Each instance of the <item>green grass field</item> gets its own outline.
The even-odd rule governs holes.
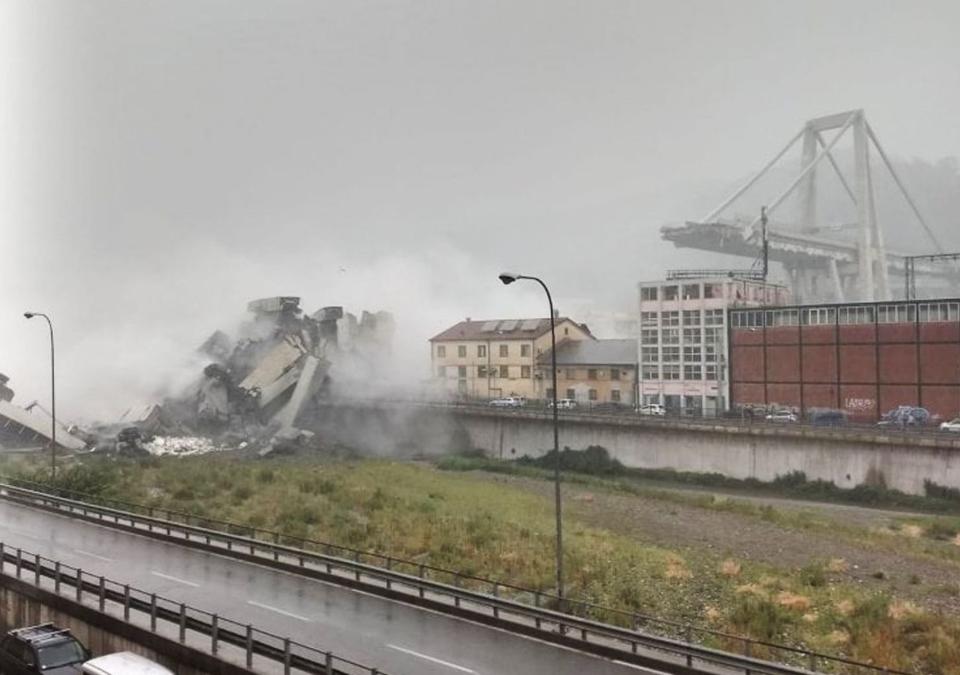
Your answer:
[[[326,462],[299,460],[241,461],[223,456],[120,461],[92,461],[63,472],[63,485],[113,498],[179,510],[377,552],[551,592],[554,572],[554,516],[552,500],[516,488],[491,476],[438,469],[426,464],[375,460]],[[960,622],[954,617],[937,616],[887,594],[872,594],[834,574],[828,561],[790,570],[697,550],[656,546],[605,530],[588,527],[569,514],[564,524],[568,595],[597,603],[761,639],[795,645],[916,672],[960,674]],[[42,477],[42,470],[8,462],[2,466],[3,473]]]

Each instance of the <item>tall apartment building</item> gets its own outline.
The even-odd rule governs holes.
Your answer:
[[[728,350],[727,337],[727,308],[782,305],[788,301],[788,290],[782,285],[727,277],[676,281],[653,281],[639,283],[640,338],[639,343],[640,379],[639,390],[642,403],[660,403],[674,412],[713,413],[727,409],[730,394],[726,368]]]
[[[548,351],[551,345],[550,318],[491,320],[475,321],[468,318],[447,329],[430,339],[432,380],[438,394],[454,394],[471,398],[494,398],[513,395],[535,399],[544,398],[549,387],[537,366],[537,357]],[[557,344],[572,340],[595,340],[585,324],[580,324],[568,318],[560,317],[555,319]]]

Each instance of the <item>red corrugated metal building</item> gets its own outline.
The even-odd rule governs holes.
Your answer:
[[[921,406],[942,417],[951,418],[960,414],[960,300],[915,301],[783,307],[764,309],[731,309],[728,323],[730,352],[728,356],[732,406],[777,405],[807,411],[813,408],[841,409],[857,420],[877,419],[884,413],[900,405]]]

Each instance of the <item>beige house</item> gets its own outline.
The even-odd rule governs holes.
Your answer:
[[[491,320],[475,321],[467,318],[430,339],[432,379],[437,395],[457,395],[467,398],[489,399],[513,395],[536,399],[544,398],[551,384],[544,382],[543,375],[537,367],[537,357],[549,351],[551,344],[550,318]],[[575,340],[595,340],[586,325],[577,323],[568,318],[559,317],[555,319],[557,343]]]
[[[557,376],[558,398],[574,399],[579,405],[610,405],[635,406],[637,399],[638,373],[637,343],[635,339],[604,339],[585,341],[570,341],[557,345]],[[547,397],[552,396],[550,377],[551,356],[548,350],[538,358],[538,368],[546,385]]]

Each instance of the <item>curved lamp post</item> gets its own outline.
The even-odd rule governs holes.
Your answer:
[[[55,363],[54,334],[51,320],[46,314],[38,312],[24,312],[24,318],[31,319],[38,316],[44,318],[48,324],[50,336],[51,379],[51,416],[52,420],[51,431],[51,482],[55,481],[56,475],[56,409],[55,386]]]
[[[554,449],[555,455],[554,473],[555,493],[556,540],[556,575],[557,591],[562,610],[564,594],[563,567],[562,524],[560,477],[560,462],[558,412],[556,350],[556,339],[554,309],[550,292],[546,284],[537,277],[505,272],[498,277],[505,286],[521,279],[535,281],[542,287],[546,294],[548,302],[551,333],[551,344],[552,400]]]

